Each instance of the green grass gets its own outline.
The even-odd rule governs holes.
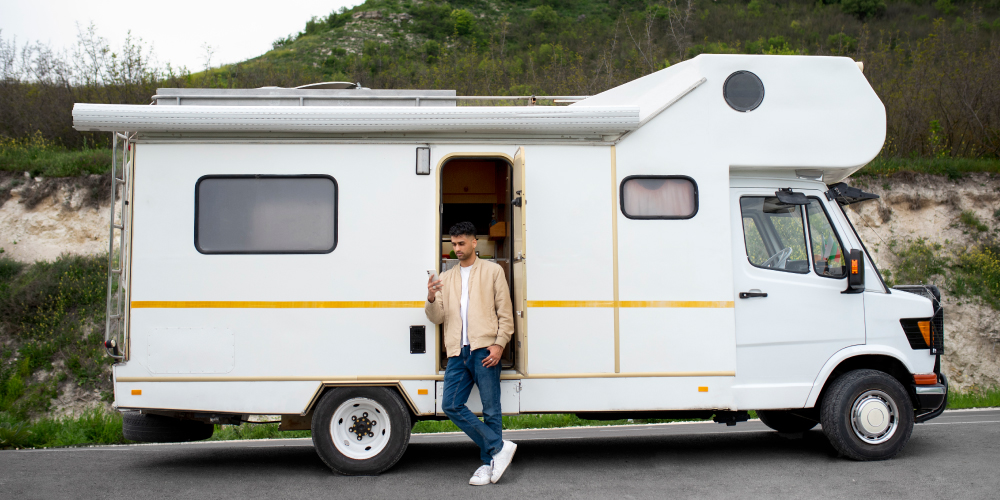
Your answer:
[[[103,321],[108,262],[106,257],[63,256],[53,262],[40,262],[28,265],[0,256],[0,382],[0,421],[25,421],[50,411],[50,400],[58,396],[58,384],[68,381],[86,390],[99,389],[110,399],[110,385],[107,375],[111,359],[103,355]]]
[[[275,423],[271,424],[244,424],[238,426],[228,425],[217,425],[213,435],[208,441],[270,439],[281,438],[279,439],[297,438],[307,438],[311,436],[311,432],[307,430],[293,431],[278,431],[279,424]]]
[[[965,392],[949,392],[947,409],[983,408],[992,407],[1000,407],[1000,386],[983,389],[975,387]]]
[[[58,146],[37,135],[23,139],[0,139],[0,171],[21,172],[29,172],[32,176],[53,177],[70,177],[106,173],[110,171],[111,157],[111,149],[93,149],[71,150]]]
[[[910,172],[945,176],[952,180],[957,180],[970,173],[1000,173],[1000,159],[988,158],[884,158],[880,157],[875,159],[859,171],[855,176],[886,176],[901,172]]]
[[[122,432],[122,418],[119,413],[93,409],[78,417],[56,419],[44,418],[31,423],[14,420],[0,413],[0,449],[19,448],[41,448],[98,445],[127,444],[132,442],[124,439]],[[572,414],[528,414],[503,417],[506,430],[557,428],[591,426],[635,425],[655,423],[675,422],[680,420],[646,419],[601,421],[581,419]],[[311,437],[310,431],[278,431],[278,424],[244,424],[240,426],[218,425],[210,441],[261,439],[306,438]],[[1000,386],[987,389],[975,388],[964,393],[952,390],[949,396],[948,409],[1000,407]],[[461,431],[450,421],[420,421],[414,427],[412,432],[416,434]],[[751,411],[751,418],[756,418],[756,413]]]
[[[9,415],[5,416],[0,415],[0,449],[11,448],[42,448],[90,445],[122,444],[127,442],[122,435],[122,416],[116,412],[112,413],[99,409],[93,409],[75,418],[62,418],[58,419],[44,418],[31,423],[11,419]]]

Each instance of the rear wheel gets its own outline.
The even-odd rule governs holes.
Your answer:
[[[165,416],[152,414],[143,414],[137,411],[127,411],[122,414],[123,418],[122,427],[124,438],[132,441],[154,443],[183,442],[203,440],[211,437],[214,432],[214,425],[203,422],[191,420],[183,420]]]
[[[881,371],[866,369],[848,372],[834,381],[822,399],[821,420],[823,429],[834,448],[847,457],[857,460],[883,460],[891,458],[904,448],[912,432],[914,421],[912,402],[902,384],[891,376]]]
[[[819,423],[817,422],[795,414],[787,410],[757,410],[757,414],[762,423],[774,430],[781,433],[798,433],[807,431],[815,427]]]
[[[316,451],[325,464],[336,472],[347,475],[367,475],[380,473],[392,467],[402,456],[409,442],[411,425],[410,413],[405,403],[395,390],[381,387],[345,387],[330,390],[320,399],[313,414],[312,427],[312,438]]]

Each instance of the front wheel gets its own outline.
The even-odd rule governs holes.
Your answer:
[[[345,387],[332,389],[323,395],[315,408],[311,425],[314,447],[324,463],[334,471],[346,475],[371,475],[378,474],[390,468],[401,458],[407,447],[410,438],[411,420],[410,413],[403,400],[395,390],[382,387]]]
[[[912,433],[914,418],[912,403],[904,387],[892,376],[877,370],[864,369],[849,372],[834,381],[822,399],[821,420],[823,429],[834,448],[851,459],[865,461],[890,459],[902,450]]]

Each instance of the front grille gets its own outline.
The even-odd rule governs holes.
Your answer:
[[[943,339],[944,335],[943,320],[943,310],[939,288],[933,285],[898,285],[892,289],[913,293],[927,297],[932,301],[934,314],[931,318],[931,336],[930,354],[944,354]],[[913,349],[928,348],[917,326],[917,321],[927,320],[928,318],[920,319],[904,319],[900,322]]]

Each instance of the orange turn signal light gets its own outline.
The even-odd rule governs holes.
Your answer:
[[[428,390],[426,389],[418,389],[417,391],[418,395],[428,395]]]
[[[698,392],[708,392],[708,387],[706,386],[699,386],[698,388]]]
[[[913,374],[914,382],[917,385],[933,385],[937,383],[938,379],[937,374],[933,373],[928,374]]]
[[[136,396],[138,396],[142,394],[142,390],[140,389],[132,389],[131,391],[131,395]]]
[[[921,334],[927,345],[927,346],[931,346],[930,329],[930,320],[926,321],[918,321],[917,325]]]

